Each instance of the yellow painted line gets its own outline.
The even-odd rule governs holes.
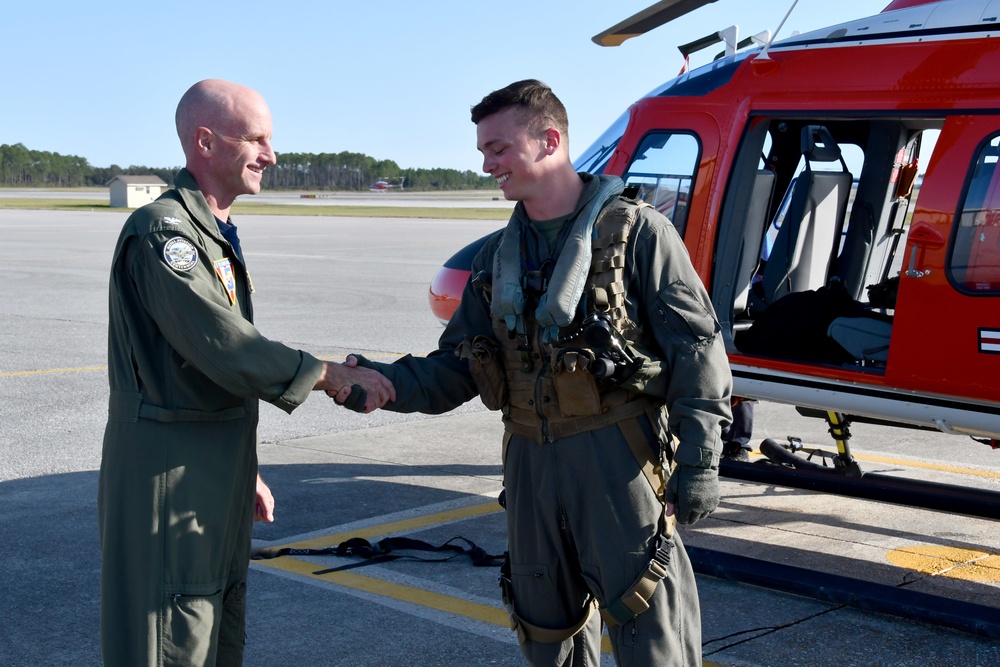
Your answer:
[[[886,553],[887,560],[894,565],[928,575],[985,583],[1000,583],[1000,555],[980,550],[936,545],[920,545],[896,549]]]
[[[874,455],[857,454],[852,452],[853,457],[858,460],[879,463],[896,466],[923,469],[991,479],[1000,479],[1000,472],[983,470],[933,463],[904,459],[893,458]],[[754,450],[749,453],[755,460],[764,457],[758,450]]]
[[[68,373],[92,371],[107,370],[107,365],[102,366],[92,366],[68,368],[35,370],[0,373],[0,377],[14,377],[38,375],[45,374]]]
[[[331,572],[318,575],[313,573],[322,566],[288,556],[258,563],[265,566],[374,594],[503,627],[508,627],[508,618],[505,610],[416,588],[346,571]]]
[[[257,565],[330,583],[501,627],[509,628],[509,619],[505,610],[495,607],[453,597],[344,570],[315,574],[325,568],[317,564],[288,556],[253,562]],[[330,535],[281,546],[299,548],[313,548],[338,544],[351,537],[375,537],[503,511],[495,502],[488,502],[420,517],[377,525],[362,529]],[[609,637],[605,635],[602,639],[602,652],[610,654],[612,650]],[[703,662],[703,667],[723,667],[717,663]]]
[[[315,574],[317,564],[289,557],[283,557],[267,561],[257,561],[257,564],[290,573],[315,579],[396,600],[509,629],[509,621],[506,610],[391,582],[346,571],[328,572],[321,575]],[[610,654],[612,649],[609,637],[605,634],[602,638],[602,652]],[[703,667],[723,667],[714,662],[702,662]]]
[[[991,479],[1000,479],[1000,472],[980,470],[941,464],[923,462],[903,459],[898,459],[873,455],[862,455],[854,454],[855,459],[907,467],[909,467],[974,476]]]
[[[360,537],[366,539],[410,531],[417,529],[494,513],[503,511],[496,501],[488,502],[436,513],[358,529],[343,533],[327,535],[291,544],[285,544],[274,547],[269,546],[268,549],[285,547],[300,548],[320,548],[328,546],[335,546],[352,537]]]

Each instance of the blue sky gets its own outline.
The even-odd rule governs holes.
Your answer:
[[[342,0],[233,1],[181,0],[169,3],[36,1],[13,0],[2,13],[6,65],[0,79],[0,144],[22,143],[28,148],[82,156],[95,166],[179,166],[183,157],[172,125],[176,102],[192,83],[205,78],[222,77],[257,88],[269,102],[274,120],[274,146],[280,152],[356,152],[395,161],[403,168],[447,168],[479,170],[481,163],[468,110],[488,92],[522,78],[538,78],[551,85],[569,109],[572,157],[587,147],[629,104],[678,72],[682,62],[676,46],[736,23],[742,37],[778,26],[792,0],[721,0],[613,49],[596,46],[590,37],[647,7],[653,0],[507,0],[499,4],[467,0],[349,2]],[[780,35],[806,31],[880,12],[890,0],[800,0]],[[695,65],[710,61],[715,49],[692,56]]]

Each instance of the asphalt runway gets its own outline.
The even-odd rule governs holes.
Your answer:
[[[3,603],[0,613],[0,665],[99,665],[96,485],[106,407],[106,304],[109,259],[126,212],[0,211],[0,533]],[[264,405],[260,430],[262,470],[278,501],[275,524],[255,526],[256,547],[332,547],[349,537],[409,536],[439,544],[460,535],[496,555],[505,549],[504,516],[494,501],[501,487],[499,418],[475,402],[445,416],[355,415],[317,394],[290,416]],[[499,603],[495,567],[474,567],[463,557],[442,564],[400,560],[322,574],[316,572],[357,561],[328,555],[254,561],[250,575],[247,665],[524,665]],[[431,351],[442,328],[427,307],[427,285],[436,270],[454,251],[498,226],[497,222],[248,216],[237,221],[254,281],[256,322],[264,335],[334,360],[356,351],[381,360]],[[688,547],[720,550],[819,573],[853,577],[878,585],[978,605],[985,621],[1000,626],[1000,530],[998,522],[725,479],[722,505],[712,517],[683,532]],[[730,581],[721,570],[716,576],[700,575],[705,664],[733,666],[1000,665],[1000,639],[857,608],[848,602],[812,599]],[[857,425],[853,445],[868,470],[1000,490],[1000,454],[968,439],[934,433]],[[799,417],[787,406],[759,404],[754,439],[796,435],[813,444],[826,444],[826,424]]]

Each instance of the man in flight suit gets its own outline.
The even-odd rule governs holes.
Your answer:
[[[717,507],[720,429],[730,421],[731,376],[713,306],[672,224],[651,207],[618,196],[624,186],[619,178],[576,172],[568,156],[567,117],[563,106],[546,85],[530,79],[493,92],[471,110],[484,170],[495,178],[506,199],[518,202],[507,227],[492,237],[473,261],[471,280],[435,351],[425,358],[404,357],[389,365],[354,356],[359,365],[379,370],[392,380],[398,396],[384,408],[404,412],[442,413],[480,395],[487,407],[502,410],[505,427],[503,464],[510,564],[504,601],[531,665],[599,665],[602,619],[607,623],[618,665],[701,665],[700,609],[693,571],[672,523],[692,524]],[[594,261],[606,238],[623,249],[609,262]],[[607,233],[608,226],[620,225],[624,232]]]
[[[355,384],[365,393],[364,411],[374,410],[394,395],[390,382],[376,372],[326,362],[263,337],[253,326],[252,287],[229,210],[238,195],[259,193],[262,173],[277,160],[271,146],[272,123],[264,98],[249,88],[223,80],[206,80],[192,86],[177,105],[176,126],[187,162],[170,191],[128,217],[115,249],[111,272],[109,324],[109,417],[104,440],[98,497],[102,561],[101,588],[101,643],[105,665],[241,665],[243,659],[245,594],[254,515],[270,521],[273,499],[257,473],[256,436],[259,399],[290,413],[317,388],[343,400]]]

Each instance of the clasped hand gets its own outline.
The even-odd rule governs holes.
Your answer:
[[[350,354],[342,364],[324,362],[324,372],[315,385],[315,389],[324,391],[338,403],[358,412],[368,413],[384,406],[387,402],[396,400],[394,385],[383,375],[374,369],[359,366],[357,358]]]

